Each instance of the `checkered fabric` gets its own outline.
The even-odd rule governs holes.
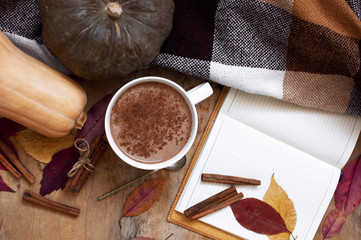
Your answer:
[[[249,92],[273,97],[301,105],[335,112],[361,115],[361,74],[360,70],[361,4],[360,0],[209,0],[175,0],[176,6],[172,33],[163,46],[161,53],[152,63],[167,67]]]
[[[361,42],[361,0],[355,0],[195,0],[174,0],[175,6],[173,29],[158,55],[151,64],[170,68],[252,93],[261,94],[308,107],[316,108],[334,112],[361,115]],[[51,60],[54,66],[58,67],[56,60],[51,58],[42,44],[41,23],[36,0],[1,0],[0,5],[0,29],[21,47],[26,49],[30,44],[38,45],[37,49],[42,49],[40,56],[33,54],[45,62]],[[32,48],[26,50],[32,54]]]

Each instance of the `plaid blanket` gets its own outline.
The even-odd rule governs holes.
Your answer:
[[[174,0],[175,8],[173,29],[171,34],[164,44],[160,53],[152,63],[216,82],[252,93],[264,95],[305,106],[334,112],[361,115],[361,49],[361,0],[355,0],[195,0]],[[42,44],[40,19],[36,0],[2,0],[0,4],[0,30],[4,31],[18,46],[24,49],[30,54],[65,72],[67,71],[47,50]]]

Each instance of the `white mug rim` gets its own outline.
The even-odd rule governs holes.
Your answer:
[[[191,101],[185,90],[181,86],[174,82],[168,79],[162,77],[154,76],[147,76],[134,79],[127,83],[119,89],[117,91],[113,96],[108,105],[105,116],[105,132],[110,146],[117,156],[125,162],[130,165],[137,168],[147,170],[152,170],[165,168],[172,165],[181,159],[189,150],[193,144],[195,139],[198,127],[198,117],[197,112],[195,106]],[[114,105],[118,98],[124,91],[133,86],[143,82],[159,82],[164,83],[172,87],[179,92],[183,96],[187,103],[190,109],[192,116],[192,130],[189,138],[187,142],[183,148],[175,155],[170,159],[155,163],[145,163],[139,162],[129,157],[119,149],[113,138],[110,127],[110,116]]]

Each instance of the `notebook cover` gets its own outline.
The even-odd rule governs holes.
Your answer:
[[[205,143],[209,133],[218,114],[218,112],[221,107],[224,100],[225,96],[228,91],[229,87],[224,87],[220,95],[207,125],[204,133],[196,150],[192,160],[183,180],[177,194],[168,216],[168,221],[185,228],[207,237],[212,239],[219,240],[227,239],[230,240],[242,240],[241,238],[237,237],[217,228],[203,222],[199,220],[193,220],[188,218],[182,213],[175,210],[175,208],[178,202],[182,192],[190,176],[192,171]]]

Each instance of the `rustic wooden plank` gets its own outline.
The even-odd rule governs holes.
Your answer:
[[[150,177],[162,177],[166,178],[165,189],[159,199],[150,210],[136,217],[125,217],[122,221],[122,229],[119,228],[118,221],[128,194],[141,182],[135,184],[99,202],[95,198],[108,191],[147,172],[133,168],[124,163],[109,149],[97,166],[96,170],[90,177],[79,193],[58,190],[50,194],[46,197],[81,209],[80,215],[76,218],[27,203],[22,200],[23,191],[27,188],[35,192],[39,192],[43,169],[45,165],[37,162],[25,154],[22,149],[18,148],[21,159],[35,176],[37,180],[34,184],[30,185],[23,179],[16,179],[8,172],[0,171],[0,174],[8,184],[17,193],[0,192],[0,240],[37,239],[50,239],[54,240],[73,239],[81,240],[96,239],[110,240],[117,239],[129,239],[142,236],[160,240],[164,239],[173,234],[168,240],[187,239],[199,240],[207,238],[180,227],[167,221],[167,216],[190,161],[207,123],[221,90],[221,85],[211,83],[215,93],[208,99],[197,105],[199,117],[199,126],[196,141],[187,155],[188,160],[186,166],[178,171],[164,170],[155,173]],[[80,84],[85,88],[88,94],[88,99],[87,109],[101,98],[117,89],[126,82],[135,78],[148,75],[162,76],[174,80],[186,89],[190,88],[204,82],[204,80],[164,68],[156,68],[144,69],[133,73],[116,81],[106,82],[90,82],[79,80]],[[343,230],[331,240],[357,240],[361,234],[361,208],[358,208],[347,220]],[[352,159],[361,154],[361,141],[360,138],[353,154]],[[322,239],[321,227],[314,239]],[[331,203],[328,212],[333,209],[333,203]]]

